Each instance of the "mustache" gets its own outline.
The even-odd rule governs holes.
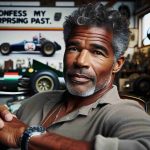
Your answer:
[[[79,75],[90,79],[93,80],[97,79],[95,78],[97,77],[86,69],[85,68],[81,68],[79,69],[73,69],[67,70],[66,75],[69,76]]]

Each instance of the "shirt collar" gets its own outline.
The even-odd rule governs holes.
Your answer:
[[[92,109],[97,107],[98,105],[102,105],[100,106],[107,104],[115,104],[121,101],[120,100],[120,99],[117,88],[114,84],[113,87],[105,94],[101,97],[95,102],[89,105],[85,106],[82,107],[78,110],[79,114],[84,115],[88,115],[88,114]]]

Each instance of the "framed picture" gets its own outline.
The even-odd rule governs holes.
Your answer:
[[[131,48],[135,47],[138,43],[138,29],[134,28],[131,28],[130,30],[131,34],[129,44],[130,49]]]

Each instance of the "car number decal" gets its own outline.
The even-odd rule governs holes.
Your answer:
[[[26,43],[24,47],[25,50],[28,51],[34,51],[36,47],[34,43]]]

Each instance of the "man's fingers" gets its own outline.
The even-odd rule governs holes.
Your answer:
[[[13,114],[11,114],[8,110],[8,108],[4,105],[0,105],[0,118],[4,119],[4,121],[11,121],[13,118]],[[2,120],[1,119],[1,121],[2,121]]]
[[[5,111],[6,115],[5,113],[5,118],[3,118],[7,121],[11,121],[13,119],[13,115],[8,111]]]
[[[0,119],[0,129],[4,127],[4,123],[3,120]]]
[[[0,129],[4,127],[4,121],[11,121],[13,119],[14,115],[9,112],[7,107],[4,105],[0,105]]]

